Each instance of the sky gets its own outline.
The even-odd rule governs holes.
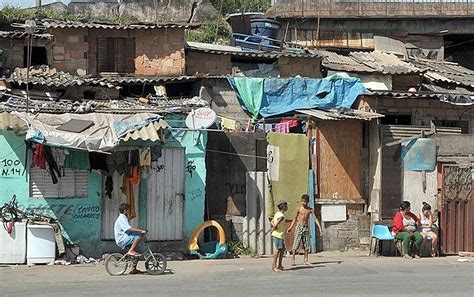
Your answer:
[[[20,7],[30,7],[35,5],[35,0],[0,0],[0,6],[11,5],[11,6]],[[64,0],[60,1],[56,0],[42,0],[43,4],[47,4],[57,2],[61,2],[66,3],[66,4],[70,2],[70,0]]]

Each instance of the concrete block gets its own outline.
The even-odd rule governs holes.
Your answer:
[[[65,50],[64,46],[53,46],[53,55],[64,55],[65,51]]]

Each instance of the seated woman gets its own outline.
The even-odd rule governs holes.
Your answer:
[[[423,204],[422,211],[420,215],[421,231],[421,235],[423,236],[423,240],[424,240],[428,237],[432,238],[431,239],[431,256],[434,257],[436,256],[436,250],[437,234],[432,230],[433,222],[433,216],[431,210],[431,206],[425,202],[423,202]]]
[[[419,250],[421,243],[423,239],[422,235],[417,230],[417,225],[419,221],[418,217],[414,214],[410,212],[410,202],[404,200],[400,206],[399,210],[395,216],[393,222],[392,235],[396,238],[402,241],[403,245],[403,249],[402,254],[405,259],[412,259],[413,257],[420,258],[419,254]],[[410,242],[414,242],[413,243],[414,250],[410,254],[409,252]]]

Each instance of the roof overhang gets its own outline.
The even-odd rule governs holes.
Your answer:
[[[332,110],[316,109],[310,109],[306,110],[297,110],[297,112],[303,114],[311,116],[320,120],[362,120],[369,121],[378,118],[384,117],[384,115],[377,113],[358,110],[352,109],[342,110],[330,109]]]

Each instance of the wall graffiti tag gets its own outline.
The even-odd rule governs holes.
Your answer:
[[[188,161],[186,166],[186,170],[191,176],[191,178],[193,173],[196,169],[196,165],[194,164],[194,160],[189,160],[191,161]]]
[[[1,175],[3,177],[20,177],[25,176],[26,172],[26,168],[24,168],[20,160],[16,159],[2,159],[1,161],[0,159]]]
[[[101,211],[100,206],[96,205],[79,205],[57,204],[53,205],[43,204],[38,205],[34,204],[32,205],[27,205],[25,210],[39,214],[47,215],[55,218],[60,221],[67,219],[79,220],[96,219],[100,219]]]

